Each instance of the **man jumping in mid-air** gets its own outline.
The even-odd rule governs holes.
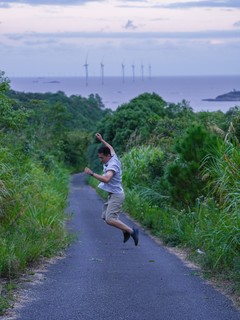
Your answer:
[[[131,228],[119,220],[119,215],[125,196],[124,191],[122,185],[122,176],[121,163],[114,151],[113,147],[109,144],[102,138],[101,134],[97,133],[96,138],[105,146],[100,147],[98,151],[98,156],[100,160],[103,164],[104,174],[100,175],[95,173],[90,169],[86,167],[84,170],[85,173],[90,175],[100,181],[99,188],[107,192],[108,192],[108,199],[104,206],[102,216],[106,223],[119,229],[123,231],[124,240],[123,241],[124,243],[128,241],[131,235],[133,239],[136,246],[138,245],[138,233],[139,233],[137,228]]]

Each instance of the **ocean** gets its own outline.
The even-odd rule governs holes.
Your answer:
[[[180,103],[183,99],[189,102],[194,111],[215,111],[220,110],[224,112],[228,111],[230,107],[240,106],[240,101],[232,102],[216,102],[204,101],[201,99],[211,98],[215,98],[219,95],[230,92],[234,89],[240,91],[240,76],[171,76],[167,77],[153,77],[150,79],[134,78],[136,79],[128,78],[123,79],[120,77],[107,77],[103,79],[99,78],[89,78],[87,83],[84,77],[36,77],[28,78],[14,77],[10,78],[10,85],[13,90],[27,92],[52,92],[63,91],[67,96],[74,95],[80,95],[87,98],[90,94],[99,94],[105,107],[114,110],[122,104],[127,103],[132,99],[145,92],[153,93],[154,92],[160,95],[166,102]]]

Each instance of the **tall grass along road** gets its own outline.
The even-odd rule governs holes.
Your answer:
[[[123,244],[121,231],[107,226],[100,218],[103,203],[94,190],[85,184],[83,175],[77,174],[72,177],[68,211],[74,213],[72,224],[73,231],[78,233],[78,239],[68,250],[65,258],[50,266],[45,274],[45,280],[34,286],[27,284],[27,293],[30,301],[24,303],[22,307],[15,310],[14,319],[31,320],[86,320],[90,319],[119,320],[135,319],[142,320],[240,320],[240,312],[236,310],[228,299],[199,277],[194,270],[187,266],[177,257],[158,244],[141,230],[140,235],[139,246],[136,247],[131,238],[127,243]],[[124,221],[133,226],[133,223],[123,216]]]

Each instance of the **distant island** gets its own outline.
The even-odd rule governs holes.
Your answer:
[[[234,90],[228,93],[221,95],[218,96],[214,99],[209,98],[207,99],[202,99],[202,101],[240,101],[240,91],[238,91],[234,89]]]

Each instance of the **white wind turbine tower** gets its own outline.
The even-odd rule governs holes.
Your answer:
[[[132,79],[134,83],[135,80],[135,65],[133,62],[132,67]]]
[[[102,60],[101,65],[101,82],[103,86],[104,84],[104,65]]]
[[[122,64],[122,81],[124,84],[125,80],[125,66],[123,62]]]
[[[144,79],[144,67],[142,63],[141,64],[141,70],[142,82]]]
[[[88,62],[88,57],[86,57],[85,64],[84,63],[85,71],[85,81],[87,87],[88,85],[88,65],[89,67]]]
[[[151,65],[150,63],[148,67],[149,75],[149,79],[150,81],[152,76],[151,71]]]

